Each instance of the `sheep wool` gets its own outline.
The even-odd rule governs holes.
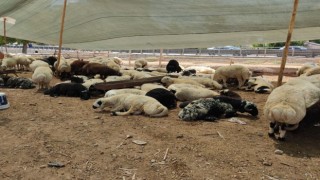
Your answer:
[[[125,94],[120,94],[122,95],[117,95],[109,97],[101,98],[98,99],[94,102],[92,107],[95,109],[100,108],[101,110],[105,108],[106,107],[112,107],[111,111],[113,115],[119,115],[123,116],[126,115],[135,114],[135,115],[143,113],[151,117],[158,117],[167,116],[168,114],[168,109],[155,99],[151,97],[141,95]]]

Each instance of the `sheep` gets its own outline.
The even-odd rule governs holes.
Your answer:
[[[271,92],[274,88],[274,87],[271,83],[271,82],[266,79],[262,77],[250,77],[247,83],[247,87],[244,89],[248,91],[254,90],[254,92],[259,93],[271,93]]]
[[[71,74],[71,66],[67,60],[63,59],[62,58],[58,66],[57,62],[58,64],[57,60],[54,64],[55,69],[57,74],[60,78],[61,79],[69,78]]]
[[[151,90],[158,88],[166,89],[163,85],[152,83],[146,83],[142,85],[141,85],[140,89],[146,92],[147,92]]]
[[[89,80],[85,80],[85,82],[81,84],[84,86],[89,90],[90,88],[91,87],[98,83],[101,83],[106,82],[104,80],[100,79],[87,79]]]
[[[189,79],[194,80],[199,83],[203,85],[208,88],[213,89],[222,89],[222,85],[221,85],[216,81],[212,79],[199,77],[191,76],[193,77],[185,76],[181,76],[178,78],[185,79]]]
[[[47,89],[49,88],[49,84],[53,77],[53,73],[51,69],[48,67],[42,67],[40,66],[35,69],[33,74],[32,76],[32,80],[36,83],[38,84],[38,89]]]
[[[82,75],[74,75],[70,77],[70,82],[77,83],[83,83],[90,78],[87,77]]]
[[[176,72],[178,73],[182,71],[182,69],[179,65],[179,62],[177,60],[173,59],[171,59],[166,66],[167,73],[172,73]]]
[[[227,88],[227,84],[226,83],[228,78],[237,78],[238,83],[238,87],[240,90],[245,83],[251,76],[252,73],[249,70],[249,69],[241,65],[231,65],[229,66],[223,66],[216,69],[213,79],[217,81],[222,79],[224,88]]]
[[[105,80],[105,82],[112,82],[117,81],[130,80],[131,78],[131,76],[127,75],[124,75],[120,76],[108,76]]]
[[[305,63],[307,64],[305,64],[299,68],[298,69],[296,72],[296,75],[299,76],[306,73],[308,71],[316,67],[319,67],[315,64]]]
[[[219,97],[201,99],[193,101],[181,110],[178,115],[180,119],[188,121],[195,120],[204,120],[213,121],[223,116],[226,118],[237,116],[237,111],[240,111],[241,113],[246,112],[250,113],[253,117],[258,115],[258,110],[256,106],[252,103],[248,101],[245,101],[231,98],[223,96],[217,96]]]
[[[269,137],[274,137],[279,140],[284,140],[286,132],[286,130],[292,130],[297,128],[305,116],[307,109],[320,100],[320,75],[315,75],[311,76],[301,76],[297,78],[289,80],[283,85],[274,89],[269,95],[264,107],[264,112],[266,119],[270,121],[269,132]]]
[[[318,67],[314,67],[309,69],[305,72],[305,76],[309,76],[317,74],[320,74],[320,67],[316,66]]]
[[[144,95],[146,94],[146,91],[144,91],[137,89],[123,88],[125,89],[116,89],[110,90],[106,92],[104,97],[109,97],[120,94],[129,94]]]
[[[148,62],[144,59],[138,59],[140,60],[136,60],[134,64],[134,69],[141,68],[146,68],[148,66]]]
[[[90,98],[90,94],[86,87],[78,83],[60,83],[49,89],[44,92],[45,95],[49,95],[52,97],[59,96],[78,97],[79,97],[84,100],[88,100]]]
[[[141,95],[125,94],[120,94],[122,95],[117,95],[109,97],[101,98],[98,99],[94,102],[92,107],[95,109],[100,108],[101,110],[107,106],[113,107],[111,108],[112,115],[119,115],[123,116],[126,115],[135,114],[135,115],[143,113],[151,117],[158,117],[167,116],[168,114],[168,109],[160,103],[155,99],[151,97]],[[119,112],[122,111],[125,110],[125,112]]]
[[[22,56],[17,56],[13,57],[17,60],[17,66],[19,66],[18,70],[19,69],[20,70],[24,69],[22,70],[29,70],[29,66],[32,62],[33,61],[34,61],[32,57]]]
[[[224,89],[224,90],[217,91],[219,92],[221,96],[226,96],[237,99],[242,99],[240,95],[237,93],[228,89]]]
[[[196,70],[194,69],[190,69],[186,70],[186,69],[182,71],[181,76],[196,76]]]
[[[30,65],[31,66],[29,66],[31,71],[34,72],[36,68],[41,66],[42,67],[49,67],[49,64],[43,61],[39,60],[37,60],[33,61]]]
[[[195,73],[210,74],[214,74],[215,72],[215,70],[209,67],[203,66],[191,66],[184,69],[187,70],[194,70],[197,72]]]
[[[157,88],[149,91],[144,95],[151,97],[152,97],[159,101],[161,104],[169,109],[171,109],[176,108],[177,104],[176,98],[174,94],[171,92],[165,89],[161,88]]]
[[[10,88],[15,88],[26,89],[30,89],[35,88],[35,84],[34,83],[31,79],[23,77],[6,77],[8,78],[4,78],[3,83],[3,85],[2,86]]]
[[[121,70],[120,72],[124,75],[128,75],[132,77],[130,78],[134,80],[137,79],[141,79],[150,77],[154,77],[153,76],[149,74],[144,72],[140,72],[135,70]]]
[[[82,74],[82,67],[90,62],[88,61],[81,60],[78,60],[74,61],[70,64],[71,68],[71,74],[80,75]]]
[[[173,92],[178,100],[181,101],[189,101],[196,100],[201,98],[205,98],[212,97],[219,95],[217,92],[204,88],[199,87],[197,88],[186,87],[184,88],[179,88],[174,92],[173,90]]]
[[[2,61],[1,67],[0,69],[5,70],[9,68],[15,68],[15,67],[17,64],[17,59],[13,57],[8,57],[10,58],[4,58]]]
[[[164,84],[168,87],[169,86],[172,84],[188,84],[195,85],[201,87],[205,87],[205,86],[199,83],[195,80],[190,79],[186,79],[172,78],[168,76],[166,76],[162,78],[161,81]]]
[[[104,65],[96,63],[89,63],[85,65],[84,65],[82,69],[84,75],[89,76],[93,76],[97,74],[99,74],[102,79],[103,79],[107,78],[105,77],[111,75],[116,75],[121,76],[121,73]]]

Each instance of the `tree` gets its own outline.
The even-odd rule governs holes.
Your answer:
[[[6,38],[6,42],[7,44],[11,43],[15,43],[22,44],[22,46],[23,44],[22,53],[27,54],[27,52],[28,44],[32,42],[32,41],[18,39],[7,37]],[[4,45],[4,37],[2,36],[0,36],[0,44],[1,46]]]

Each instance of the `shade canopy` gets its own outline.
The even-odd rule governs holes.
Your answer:
[[[68,0],[63,39],[63,46],[72,48],[101,50],[130,49],[188,48],[201,48],[225,45],[246,45],[256,43],[285,42],[293,6],[293,0],[175,0]],[[63,7],[63,0],[0,0],[0,17],[11,17],[16,20],[15,25],[8,24],[6,36],[50,44],[59,44],[59,37],[61,18]],[[300,0],[292,40],[305,40],[320,39],[320,0]],[[0,33],[4,29],[0,25]]]

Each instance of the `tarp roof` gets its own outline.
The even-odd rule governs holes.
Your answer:
[[[209,47],[219,45],[244,45],[256,43],[284,42],[286,38],[294,1],[290,0],[125,0],[68,0],[63,41],[63,46],[82,49],[106,49],[110,50],[117,49],[143,49]],[[7,25],[7,36],[50,44],[58,44],[61,19],[63,4],[63,0],[0,0],[0,17],[6,16],[16,19],[15,25]],[[292,40],[303,40],[320,39],[320,0],[300,0]],[[3,32],[2,26],[0,26],[0,32]]]

